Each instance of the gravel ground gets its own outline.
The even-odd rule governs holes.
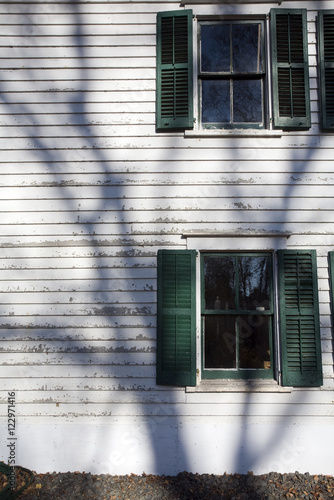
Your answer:
[[[89,473],[69,472],[67,473],[34,474],[33,482],[18,496],[4,497],[0,494],[0,499],[5,498],[9,500],[15,498],[26,500],[70,500],[75,499],[104,500],[233,500],[240,500],[313,499],[334,499],[334,480],[333,476],[302,474],[297,472],[293,474],[284,474],[272,473],[256,476],[251,473],[246,475],[232,474],[217,475],[181,473],[176,476],[132,475],[123,476],[103,475],[94,475]],[[17,489],[28,479],[27,471],[19,471],[17,475]],[[0,475],[0,492],[4,488],[6,477]]]

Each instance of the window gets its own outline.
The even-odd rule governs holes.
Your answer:
[[[319,73],[320,105],[321,125],[324,130],[334,130],[334,10],[328,11],[320,11],[318,15],[318,47]]]
[[[263,128],[264,124],[265,61],[264,54],[264,21],[230,21],[210,22],[204,21],[199,23],[198,40],[199,52],[199,71],[200,121],[204,127],[218,127],[249,126]]]
[[[270,253],[258,254],[248,253],[234,254],[201,254],[202,320],[203,342],[203,361],[202,374],[203,378],[273,378],[273,352],[272,348],[273,316],[272,256]]]
[[[307,37],[307,15],[305,9],[271,9],[269,23],[271,46],[265,47],[265,19],[246,19],[221,20],[214,19],[197,21],[198,42],[197,51],[199,72],[197,76],[199,91],[199,116],[194,117],[193,38],[193,14],[191,10],[163,12],[159,13],[157,19],[157,108],[156,113],[158,130],[179,129],[192,129],[196,121],[198,128],[228,128],[237,127],[268,128],[267,112],[268,105],[266,53],[271,53],[271,85],[273,114],[272,118],[274,128],[289,129],[305,129],[310,127],[310,106]]]
[[[214,253],[205,252],[198,257],[195,250],[160,250],[158,255],[157,370],[157,383],[162,385],[195,386],[197,382],[197,369],[201,379],[224,378],[244,379],[253,378],[273,379],[276,373],[280,371],[282,386],[321,386],[322,378],[318,295],[316,264],[316,254],[314,250],[279,250],[276,255],[270,252]],[[201,288],[201,326],[196,324],[196,271],[200,259]],[[274,258],[277,262],[278,303],[276,308],[273,293]],[[201,345],[196,353],[196,329],[201,332]],[[274,366],[274,349],[280,352],[278,367]],[[277,321],[279,328],[274,329],[275,309],[279,310]],[[202,361],[197,363],[198,356]]]

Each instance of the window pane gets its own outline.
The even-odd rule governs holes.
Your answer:
[[[227,256],[225,257],[204,257],[204,264],[205,300],[205,309],[214,309],[235,310],[235,259]]]
[[[205,368],[236,368],[236,345],[235,316],[229,315],[224,316],[209,316],[205,317],[205,349],[204,360]]]
[[[270,329],[269,327],[270,317],[261,315],[251,315],[247,316],[242,316],[239,321],[239,351],[240,369],[270,369],[271,365],[270,360],[270,346],[269,339]]]
[[[230,84],[228,80],[204,80],[202,83],[202,122],[207,123],[230,123]]]
[[[230,25],[225,25],[213,24],[211,25],[201,25],[201,72],[230,72]]]
[[[232,24],[232,30],[233,72],[236,73],[259,72],[263,69],[262,65],[261,44],[261,24]]]
[[[258,308],[270,309],[270,294],[271,290],[270,281],[270,256],[245,256],[238,259],[239,283],[239,305],[242,310],[255,310]]]
[[[235,80],[233,90],[233,114],[234,116],[233,121],[236,123],[244,122],[253,123],[262,123],[262,84],[261,80],[258,79],[254,80]]]

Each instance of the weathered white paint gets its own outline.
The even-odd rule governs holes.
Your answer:
[[[230,472],[304,471],[333,474],[333,385],[333,352],[327,253],[334,248],[333,161],[333,134],[319,132],[316,30],[315,21],[318,8],[334,8],[334,0],[282,2],[282,7],[307,7],[308,25],[312,128],[304,132],[273,132],[155,133],[155,20],[157,11],[180,9],[176,1],[49,2],[0,2],[0,382],[1,441],[6,439],[7,392],[15,391],[17,406],[17,463],[41,472],[79,470],[120,474],[149,472],[175,474],[182,470],[219,473]],[[203,392],[155,386],[156,309],[156,255],[159,248],[316,248],[318,265],[324,383],[321,389],[279,391],[277,387],[268,389]],[[266,14],[277,2],[193,2],[196,14]],[[264,237],[251,238],[235,236],[256,233]],[[7,461],[6,450],[2,444],[0,459]]]
[[[55,469],[66,472],[73,469],[73,463],[80,463],[83,470],[95,473],[128,474],[129,469],[138,475],[146,471],[158,474],[175,474],[184,470],[201,473],[214,473],[219,474],[235,472],[244,473],[252,470],[256,475],[272,471],[283,472],[308,471],[314,474],[332,474],[332,452],[328,444],[334,438],[332,420],[323,416],[320,427],[315,417],[290,418],[288,424],[286,418],[266,417],[261,419],[247,415],[243,416],[207,417],[166,416],[160,402],[155,405],[155,415],[143,418],[135,416],[117,419],[110,416],[97,419],[92,417],[89,422],[78,418],[74,426],[70,418],[68,422],[57,423],[42,416],[38,426],[30,419],[23,418],[20,427],[20,446],[19,453],[20,461],[44,472]],[[49,466],[41,462],[39,456],[45,453],[46,448],[49,452]],[[55,462],[56,455],[61,455],[61,462]]]

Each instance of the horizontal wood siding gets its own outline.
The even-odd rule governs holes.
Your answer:
[[[334,246],[333,166],[334,143],[332,134],[319,133],[315,19],[318,2],[290,2],[293,7],[308,7],[308,23],[312,124],[310,131],[283,133],[281,137],[186,137],[181,133],[155,133],[155,24],[157,11],[179,9],[179,2],[81,2],[24,1],[0,2],[0,342],[1,416],[6,416],[7,391],[19,391],[22,418],[55,416],[69,419],[99,417],[151,417],[161,406],[165,416],[270,416],[327,417],[332,415],[333,353],[327,254]],[[322,390],[297,391],[286,394],[254,394],[248,404],[246,394],[188,394],[184,390],[155,385],[157,252],[161,248],[187,248],[182,233],[272,233],[291,233],[286,247],[317,249],[324,379]],[[234,12],[267,13],[268,5],[241,6],[240,1]],[[233,12],[232,5],[204,6],[202,12]],[[326,8],[334,8],[334,2],[326,1]]]

